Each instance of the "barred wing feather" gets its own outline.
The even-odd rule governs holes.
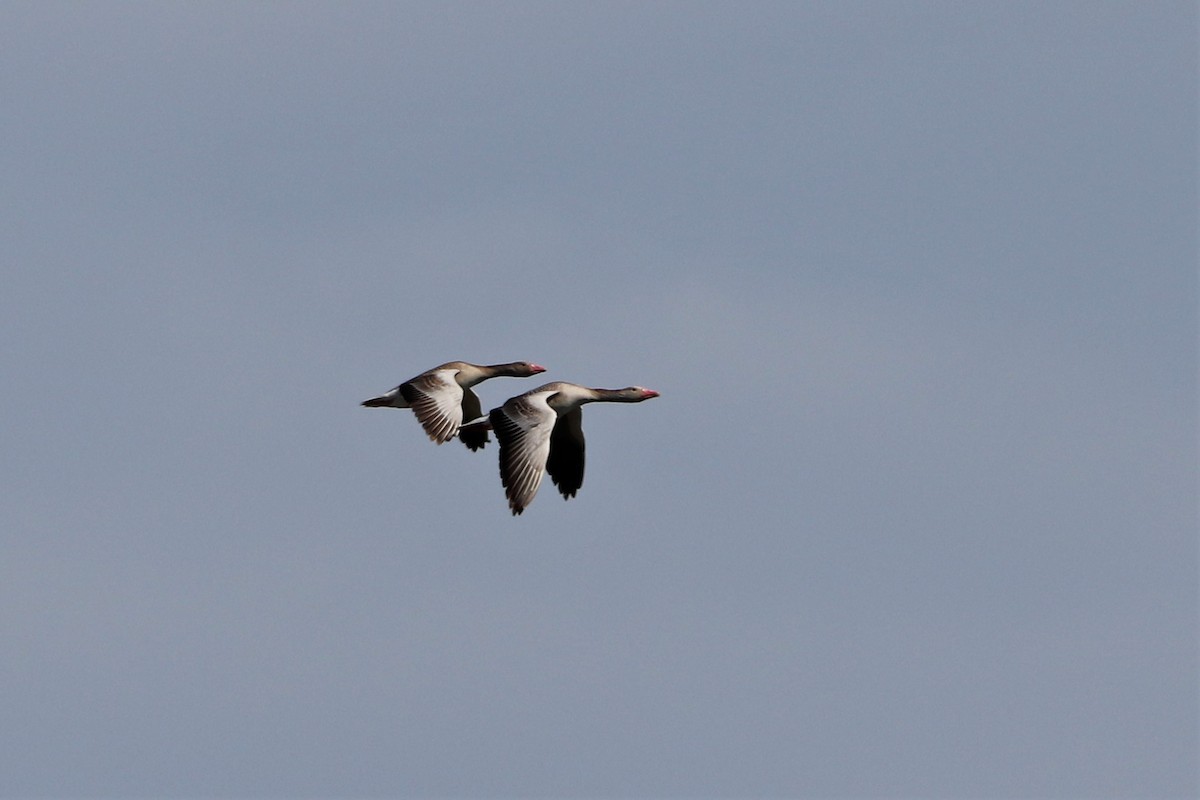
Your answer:
[[[489,418],[500,447],[500,475],[512,513],[517,516],[529,505],[538,491],[551,449],[551,437],[557,414],[547,404],[545,395],[536,394],[515,397],[490,413]]]

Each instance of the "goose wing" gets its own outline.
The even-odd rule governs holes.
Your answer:
[[[429,438],[440,445],[454,437],[463,421],[463,390],[455,380],[456,369],[435,369],[418,376],[400,386],[400,392],[411,407]]]
[[[582,426],[582,407],[576,407],[560,416],[552,432],[546,470],[565,500],[573,497],[582,485],[584,475],[585,457],[585,442]]]
[[[536,495],[545,470],[551,447],[552,430],[556,427],[557,414],[547,403],[547,394],[538,393],[516,396],[490,413],[489,418],[500,447],[499,465],[502,482],[513,514],[519,515]]]
[[[488,440],[487,428],[483,426],[471,428],[459,428],[459,439],[472,451],[476,451],[485,446]],[[461,404],[462,420],[468,422],[476,420],[482,416],[481,405],[479,399],[472,389],[467,388],[463,390],[463,399]]]

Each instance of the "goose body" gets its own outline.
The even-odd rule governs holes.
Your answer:
[[[525,361],[494,365],[478,365],[460,361],[452,361],[430,369],[404,382],[385,394],[362,402],[365,407],[411,408],[430,439],[439,445],[459,435],[465,446],[476,451],[487,443],[487,428],[475,428],[459,433],[463,423],[482,416],[481,404],[472,387],[490,378],[503,376],[528,377],[545,371],[544,367]]]
[[[494,429],[500,448],[499,460],[501,478],[512,514],[519,515],[534,499],[544,475],[548,473],[565,500],[573,497],[582,485],[585,461],[585,442],[582,426],[582,405],[593,402],[639,402],[658,396],[658,392],[641,387],[628,387],[624,389],[596,389],[565,382],[552,382],[510,399],[489,413],[488,422],[469,426],[473,436],[476,429]]]

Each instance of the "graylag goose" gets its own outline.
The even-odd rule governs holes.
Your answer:
[[[552,382],[510,399],[490,412],[488,421],[470,428],[494,429],[500,448],[499,461],[501,478],[512,514],[519,515],[534,499],[544,475],[548,473],[564,499],[572,498],[583,484],[585,452],[581,405],[593,402],[639,402],[659,396],[658,392],[641,387],[618,389],[596,389],[565,382]]]
[[[544,367],[525,361],[494,365],[477,365],[461,361],[452,361],[430,369],[401,384],[385,394],[362,402],[365,407],[411,408],[430,439],[439,445],[459,435],[462,442],[474,452],[487,443],[487,428],[475,427],[459,434],[463,423],[482,417],[481,403],[471,387],[491,378],[503,376],[528,377],[545,371]]]

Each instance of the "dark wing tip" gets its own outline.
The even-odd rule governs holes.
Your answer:
[[[468,427],[464,426],[459,429],[459,440],[472,451],[477,451],[486,446],[489,439],[486,428],[478,427]]]

